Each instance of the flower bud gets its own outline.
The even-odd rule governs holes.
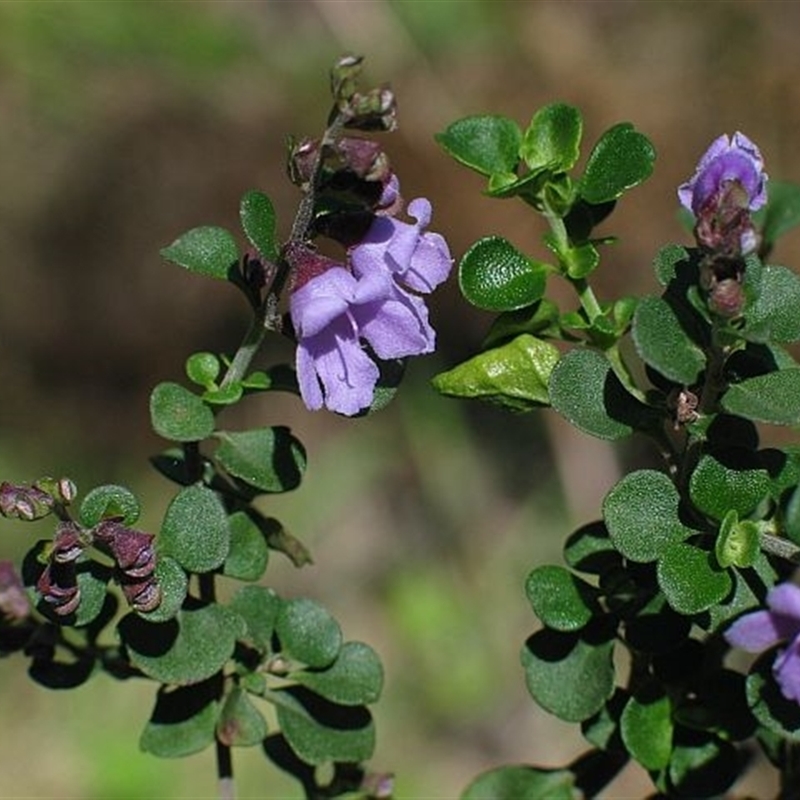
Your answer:
[[[41,595],[43,600],[52,606],[54,612],[60,616],[67,616],[75,611],[79,606],[81,597],[79,587],[77,583],[77,574],[74,562],[62,563],[53,561],[49,564],[42,573],[37,581],[36,588]]]
[[[155,568],[155,552],[152,544],[154,535],[128,528],[114,520],[106,520],[97,525],[93,531],[95,542],[100,543],[111,555],[124,576],[137,579],[151,575]]]
[[[125,580],[121,581],[120,585],[127,601],[136,612],[145,613],[155,610],[160,605],[162,597],[161,590],[153,575],[141,581],[131,581]]]
[[[8,620],[17,622],[26,619],[31,614],[31,605],[21,580],[11,561],[0,561],[0,616]]]
[[[38,520],[48,515],[53,508],[54,500],[52,496],[36,486],[14,485],[4,481],[0,486],[0,514],[8,518],[16,518],[26,521]]]

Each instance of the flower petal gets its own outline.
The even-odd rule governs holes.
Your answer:
[[[334,267],[308,281],[290,296],[290,312],[295,330],[299,338],[313,337],[346,312],[356,291],[356,280],[345,268]]]
[[[795,638],[787,648],[776,659],[773,666],[773,673],[785,698],[800,703],[800,638]]]
[[[747,614],[735,621],[731,627],[725,632],[725,639],[732,645],[748,652],[760,652],[784,640],[783,631],[778,628],[771,612],[765,610],[761,610]]]
[[[431,352],[434,348],[435,335],[427,320],[427,310],[420,298],[408,297],[409,303],[394,300],[383,302],[379,312],[372,315],[359,324],[362,335],[369,343],[379,358],[384,359],[398,358]]]

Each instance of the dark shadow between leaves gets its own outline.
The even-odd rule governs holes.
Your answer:
[[[263,742],[263,749],[268,759],[281,769],[295,777],[303,786],[307,797],[315,796],[316,790],[315,769],[297,756],[281,733],[276,733],[265,738]]]
[[[616,630],[616,623],[608,617],[592,618],[592,620],[578,632],[564,632],[545,627],[531,635],[525,642],[525,646],[537,659],[547,662],[554,663],[562,661],[568,657],[579,641],[595,647],[606,643],[614,638]]]
[[[282,690],[286,694],[290,695],[301,704],[303,708],[316,723],[326,728],[343,731],[353,731],[367,727],[371,724],[372,718],[365,706],[347,706],[336,704],[301,686],[293,686]]]
[[[221,676],[214,676],[204,681],[190,686],[171,688],[160,688],[157,694],[156,703],[150,719],[151,723],[162,725],[176,724],[190,720],[204,709],[220,695],[221,688]]]
[[[149,622],[134,613],[129,613],[118,623],[118,631],[125,645],[141,655],[152,658],[160,657],[170,650],[179,634],[179,622],[175,619],[157,623]]]

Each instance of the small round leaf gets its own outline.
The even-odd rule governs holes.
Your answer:
[[[306,467],[306,453],[301,443],[293,436],[287,427],[275,426],[239,432],[222,431],[218,433],[220,444],[215,453],[215,458],[227,472],[261,491],[278,493],[292,490],[299,485]]]
[[[490,236],[479,240],[464,254],[459,265],[459,285],[466,299],[479,308],[492,311],[509,311],[531,305],[543,296],[546,284],[547,268],[543,263],[534,261],[520,252],[507,240],[498,236]]]
[[[236,579],[246,581],[254,581],[259,579],[265,571],[269,557],[269,551],[264,534],[247,513],[240,510],[229,517],[230,541],[230,549],[223,566],[223,574]]]
[[[276,231],[276,214],[270,198],[262,192],[255,190],[250,190],[242,197],[240,205],[240,218],[243,229],[249,241],[264,258],[274,262],[277,258]]]
[[[690,478],[689,491],[692,501],[697,508],[706,514],[718,520],[722,520],[731,509],[741,517],[748,516],[770,492],[771,482],[768,472],[762,468],[754,468],[753,459],[748,451],[731,450],[726,452],[713,455],[707,454],[701,458]]]
[[[201,386],[206,387],[213,386],[221,370],[221,362],[217,356],[208,352],[200,352],[192,354],[187,360],[185,370],[188,378],[193,382]]]
[[[374,703],[379,697],[383,683],[383,668],[377,655],[372,648],[362,642],[346,642],[342,647],[335,661],[327,669],[317,670],[305,670],[293,673],[292,677],[303,685],[333,702],[345,705],[358,705]]]
[[[693,342],[682,326],[674,310],[662,297],[643,297],[637,305],[633,322],[632,335],[637,351],[643,360],[665,377],[680,384],[691,385],[696,381],[698,375],[705,365],[705,355],[698,345]]]
[[[614,690],[613,641],[612,636],[567,633],[544,629],[530,636],[523,648],[521,658],[526,677],[526,685],[531,695],[541,707],[568,722],[579,722],[589,718],[601,709]]]
[[[636,131],[630,123],[619,123],[606,131],[601,137],[590,154],[580,185],[580,195],[590,203],[597,204],[609,201],[618,197],[625,191],[639,184],[648,178],[652,172],[656,154],[652,144],[647,137]]]
[[[244,621],[234,612],[215,603],[198,609],[183,610],[172,620],[156,623],[146,621],[138,614],[130,613],[119,622],[118,630],[130,656],[131,662],[149,677],[166,684],[187,685],[201,682],[218,672],[232,655],[237,638],[244,633]]]
[[[544,625],[559,631],[575,631],[583,627],[591,620],[596,604],[596,590],[591,586],[560,566],[546,565],[534,569],[528,576],[525,587],[527,596],[534,612]]]
[[[253,746],[261,743],[268,733],[267,723],[263,716],[255,706],[243,689],[234,685],[226,697],[216,727],[218,740],[228,746]]]
[[[648,770],[658,770],[664,768],[669,762],[672,749],[673,726],[672,719],[672,707],[668,696],[664,694],[654,685],[644,687],[626,702],[620,721],[620,730],[623,741],[632,757]]]
[[[565,172],[572,168],[577,160],[582,133],[582,119],[580,111],[575,107],[562,103],[552,103],[540,109],[534,114],[530,124],[524,135],[520,150],[520,154],[530,170],[546,169],[556,172]]]
[[[202,399],[181,385],[171,382],[165,382],[157,385],[151,394],[150,401],[150,412],[153,429],[162,437],[175,441],[184,442],[199,441],[208,437],[213,433],[215,425],[214,415]]]
[[[160,554],[172,556],[187,572],[198,573],[209,572],[221,566],[229,553],[230,535],[227,515],[215,492],[203,486],[192,485],[184,488],[175,496],[167,509],[162,525],[158,541]]]
[[[672,482],[666,474],[650,470],[641,470],[629,474],[613,487],[603,502],[603,516],[612,541],[619,552],[632,561],[647,562],[656,560],[669,546],[682,541],[692,532],[682,524],[678,516],[679,496]]]
[[[190,230],[161,251],[162,257],[193,272],[217,279],[227,280],[230,269],[238,263],[239,257],[238,249],[234,238],[226,229],[213,226],[204,226]]]
[[[302,687],[291,687],[280,691],[280,700],[277,704],[277,717],[281,730],[292,749],[306,763],[318,765],[332,761],[341,762],[359,762],[371,758],[375,744],[375,732],[373,720],[368,710],[363,706],[343,706],[331,703]]]
[[[512,120],[501,116],[491,115],[477,115],[460,119],[452,123],[443,133],[437,134],[435,138],[445,151],[460,163],[487,176],[497,173],[514,173],[519,159],[519,151],[522,135],[519,126]]]
[[[721,405],[728,412],[751,420],[782,425],[794,425],[800,423],[800,368],[791,368],[752,377],[730,386],[721,399]]]
[[[660,558],[657,569],[658,583],[671,607],[677,612],[689,615],[699,613],[722,601],[730,592],[733,586],[730,575],[716,563],[714,554],[688,544],[682,543],[668,547]]]
[[[83,525],[90,529],[106,519],[118,519],[125,525],[133,525],[139,517],[140,507],[138,500],[131,491],[124,487],[115,485],[105,485],[94,488],[84,496],[80,508],[80,519]]]
[[[266,587],[255,585],[241,587],[231,599],[229,606],[235,612],[245,621],[246,631],[243,636],[260,651],[268,653],[271,649],[271,642],[277,617],[283,603],[280,597],[272,590]]]
[[[169,688],[163,687],[159,689],[154,710],[141,736],[139,744],[142,751],[164,758],[184,757],[202,751],[213,743],[218,712],[218,703],[215,698],[217,689],[213,680],[187,687]]]
[[[332,664],[337,657],[342,646],[342,635],[338,622],[319,604],[309,599],[300,598],[284,601],[275,623],[275,630],[284,654],[310,667],[325,668]]]

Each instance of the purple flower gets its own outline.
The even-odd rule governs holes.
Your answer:
[[[785,583],[771,589],[767,596],[768,610],[755,611],[740,618],[726,631],[725,638],[730,644],[749,652],[759,652],[782,642],[787,642],[787,646],[778,655],[773,665],[773,674],[784,696],[788,699],[800,703],[800,587],[790,583]]]
[[[740,132],[736,132],[731,139],[724,133],[714,141],[700,160],[693,177],[678,188],[679,200],[684,207],[699,216],[702,209],[717,198],[725,189],[726,185],[735,184],[744,192],[743,206],[752,212],[762,207],[767,200],[766,187],[767,176],[763,169],[764,161],[758,148],[750,139]]]
[[[359,279],[342,266],[333,266],[311,279],[291,295],[290,310],[298,341],[296,365],[302,399],[309,409],[318,411],[324,404],[328,409],[347,415],[354,415],[371,404],[380,371],[361,344],[365,340],[380,359],[388,359],[430,352],[434,345],[434,333],[428,323],[424,303],[417,297],[398,298],[399,292],[385,272],[374,272]]]
[[[439,234],[424,232],[431,215],[431,203],[421,198],[409,204],[409,212],[417,221],[413,224],[401,222],[390,216],[375,216],[364,238],[348,251],[349,265],[337,264],[306,248],[293,248],[285,254],[294,270],[294,288],[290,301],[290,311],[298,341],[297,372],[302,398],[308,408],[314,410],[323,407],[347,415],[354,415],[372,403],[379,370],[364,345],[368,345],[378,359],[386,360],[432,352],[435,344],[435,334],[429,323],[427,309],[419,293],[428,293],[448,277],[453,262],[446,242]],[[397,181],[387,184],[387,195],[397,194]]]
[[[431,219],[431,205],[426,198],[417,198],[408,205],[408,214],[416,219],[416,224],[405,223],[389,216],[376,217],[363,240],[351,250],[350,256],[354,274],[359,277],[373,270],[387,269],[399,283],[417,292],[429,293],[448,277],[452,264],[449,248],[440,233],[424,232]]]

